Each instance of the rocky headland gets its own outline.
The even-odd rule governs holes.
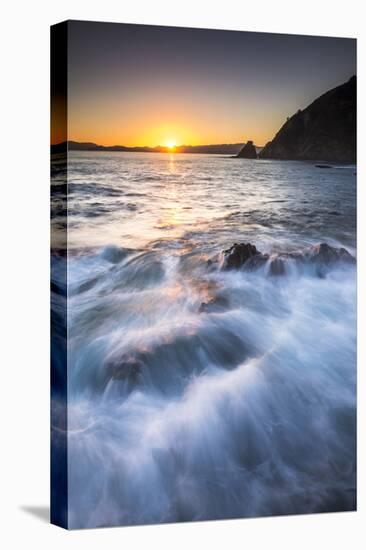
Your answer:
[[[259,154],[259,158],[264,159],[295,160],[320,160],[329,162],[350,163],[356,163],[356,76],[352,76],[349,81],[323,94],[306,108],[298,112],[288,119],[272,140],[266,144]]]

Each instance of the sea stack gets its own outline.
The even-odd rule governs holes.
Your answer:
[[[253,141],[249,140],[244,146],[238,154],[236,158],[256,159],[257,158],[257,154],[256,149],[253,143]]]
[[[259,158],[266,159],[295,160],[308,160],[347,163],[356,163],[356,76],[353,76],[349,81],[323,94],[306,108],[298,112],[288,119],[272,140],[266,144],[259,154]]]

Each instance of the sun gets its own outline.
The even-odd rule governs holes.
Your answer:
[[[176,142],[174,140],[170,139],[166,141],[166,147],[170,149],[174,149],[176,146]]]

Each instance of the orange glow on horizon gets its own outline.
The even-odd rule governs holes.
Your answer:
[[[181,138],[165,138],[161,131],[152,129],[142,132],[140,136],[136,133],[125,135],[118,131],[97,131],[93,128],[78,131],[69,125],[69,131],[67,137],[62,132],[53,130],[50,143],[55,144],[66,140],[78,142],[90,142],[98,145],[105,146],[148,147],[152,148],[157,147],[167,147],[172,153],[176,149],[182,146],[197,146],[226,144],[245,143],[249,140],[252,140],[256,146],[264,146],[267,142],[273,138],[278,129],[282,125],[280,121],[279,126],[267,132],[257,132],[249,130],[239,133],[227,133],[219,134],[215,132],[194,133],[187,130],[181,130],[179,134],[183,137]]]
[[[165,147],[172,151],[181,146],[197,146],[221,144],[245,143],[246,141],[251,140],[258,146],[264,146],[271,139],[272,139],[278,128],[268,132],[263,132],[245,131],[241,133],[233,134],[219,134],[215,132],[194,133],[183,129],[178,133],[183,138],[172,138],[166,139],[160,130],[150,129],[138,135],[135,131],[132,135],[124,136],[118,131],[113,132],[86,130],[82,131],[71,128],[68,135],[68,140],[79,142],[90,142],[105,146],[114,146],[119,145],[129,147]],[[57,143],[57,139],[52,139],[52,143]]]
[[[272,138],[285,121],[287,117],[264,112],[247,112],[237,117],[232,117],[231,113],[223,113],[217,112],[215,117],[199,111],[199,107],[195,105],[191,107],[190,112],[185,110],[178,104],[163,104],[150,106],[138,111],[132,109],[132,105],[127,105],[125,110],[114,108],[108,104],[103,103],[103,107],[97,106],[92,110],[90,105],[73,101],[71,95],[68,113],[68,140],[80,142],[90,142],[106,146],[120,145],[130,147],[155,147],[159,146],[168,147],[172,150],[177,147],[185,145],[189,146],[237,143],[242,143],[252,139],[257,146],[262,146]]]

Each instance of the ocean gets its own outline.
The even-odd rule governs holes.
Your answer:
[[[281,276],[271,276],[265,266],[255,270],[222,269],[222,252],[236,243],[251,243],[267,255],[303,253],[319,242],[346,249],[356,256],[356,166],[316,167],[314,162],[247,160],[215,155],[83,152],[68,153],[68,314],[68,526],[77,528],[353,510],[356,505],[356,267],[339,261],[320,274],[310,269],[298,269],[289,259]],[[52,258],[57,289],[57,273],[64,271],[65,255],[56,253]],[[65,212],[54,203],[54,224],[63,226]],[[61,197],[65,186],[56,169],[52,184]]]

